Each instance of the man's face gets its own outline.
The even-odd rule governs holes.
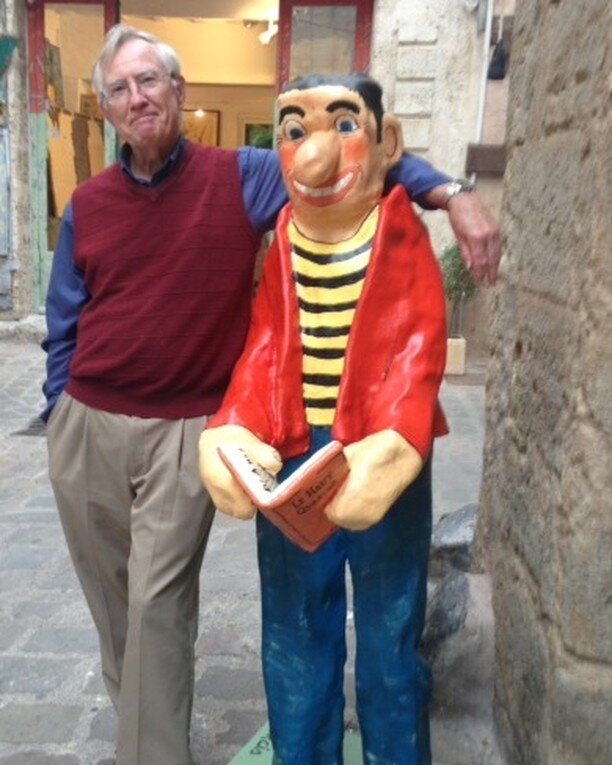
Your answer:
[[[277,147],[288,194],[292,203],[295,222],[304,234],[326,241],[337,241],[353,234],[381,196],[387,168],[399,157],[397,142],[402,138],[383,134],[383,142],[377,142],[376,118],[358,93],[342,86],[323,85],[309,89],[288,91],[279,96],[279,125],[277,133]]]
[[[132,39],[125,43],[117,52],[104,71],[104,90],[107,98],[102,101],[103,114],[114,126],[123,140],[130,144],[135,151],[141,149],[165,152],[171,148],[179,137],[180,129],[180,111],[184,96],[184,82],[181,77],[177,83],[171,80],[155,48],[144,40]]]

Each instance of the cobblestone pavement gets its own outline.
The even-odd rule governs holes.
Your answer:
[[[44,373],[44,357],[36,343],[0,338],[0,765],[111,765],[116,723],[100,677],[96,637],[64,544],[47,475],[45,438],[38,435],[19,435],[42,407],[40,388]],[[219,516],[215,521],[201,575],[201,634],[198,640],[192,750],[198,761],[207,765],[225,765],[267,719],[259,667],[259,625],[258,592],[253,525]],[[480,480],[484,393],[481,371],[473,378],[466,378],[461,385],[445,383],[442,398],[454,433],[437,444],[434,465],[436,516],[477,500]],[[348,714],[354,716],[350,690]]]

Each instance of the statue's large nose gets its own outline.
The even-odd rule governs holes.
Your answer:
[[[302,183],[311,187],[315,187],[323,185],[336,175],[339,166],[340,150],[340,137],[334,130],[322,130],[312,133],[296,152],[294,159],[294,175]]]

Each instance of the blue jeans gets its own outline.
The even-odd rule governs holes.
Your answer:
[[[362,532],[339,530],[314,553],[304,552],[289,540],[259,512],[257,516],[258,557],[261,581],[263,620],[262,657],[275,765],[342,765],[343,711],[343,670],[346,659],[345,625],[346,621],[345,567],[348,561],[353,583],[356,638],[356,694],[365,765],[430,765],[428,706],[431,682],[430,672],[417,653],[424,622],[428,557],[431,533],[431,468],[429,460],[421,474],[374,527]],[[315,450],[331,439],[328,428],[314,428],[310,452],[287,462],[282,476],[290,474]]]

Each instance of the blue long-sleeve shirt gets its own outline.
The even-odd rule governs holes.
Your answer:
[[[43,386],[48,405],[40,416],[46,421],[61,392],[68,382],[70,364],[77,340],[78,321],[84,306],[90,298],[82,273],[74,264],[73,206],[69,203],[64,211],[54,255],[46,303],[47,335],[42,345],[47,354],[47,378]],[[279,211],[288,201],[276,152],[268,150],[245,147],[238,150],[238,161],[245,209],[254,228],[262,234],[273,228]],[[420,197],[433,188],[449,181],[449,177],[438,171],[421,158],[406,154],[388,174],[386,186],[403,185],[413,199],[419,201]],[[124,146],[120,155],[120,167],[133,182],[153,186],[162,183],[174,170],[181,160],[185,139],[181,139],[165,162],[149,181],[136,178],[130,171],[130,146]]]

